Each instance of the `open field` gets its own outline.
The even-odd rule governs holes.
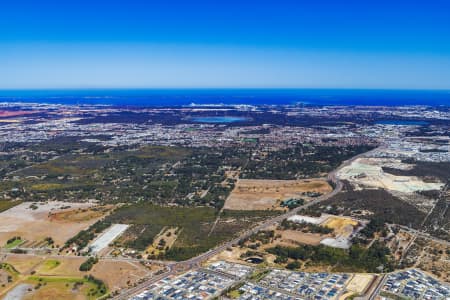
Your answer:
[[[145,267],[138,263],[131,262],[125,261],[118,261],[100,260],[93,268],[89,273],[95,277],[103,281],[111,292],[123,288],[133,285],[135,283],[149,272]],[[151,272],[157,271],[159,267],[155,267]]]
[[[106,290],[102,290],[102,288],[94,282],[84,278],[60,277],[43,277],[31,276],[23,282],[33,285],[33,290],[25,295],[21,300],[42,300],[65,299],[69,300],[96,299],[106,293]]]
[[[66,258],[54,258],[56,259],[51,258],[44,261],[35,268],[36,275],[43,276],[60,276],[81,277],[87,274],[79,270],[79,266],[87,259],[84,257],[68,257]]]
[[[281,239],[266,247],[272,247],[276,245],[291,246],[295,246],[299,244],[318,245],[320,244],[321,240],[323,240],[324,236],[320,234],[305,233],[300,231],[294,230],[284,230],[280,231],[276,231],[276,234],[281,234]]]
[[[137,263],[124,261],[100,260],[88,273],[99,279],[105,283],[110,291],[113,291],[119,288],[128,286],[128,284],[133,284],[142,277],[148,274],[147,268]],[[74,277],[82,277],[87,274],[86,272],[79,271],[79,266],[87,259],[84,257],[68,257],[66,258],[50,259],[45,261],[36,268],[36,274],[40,276],[52,276],[61,277],[65,276]]]
[[[356,273],[352,278],[347,286],[347,290],[348,290],[354,293],[362,295],[370,285],[375,278],[375,275],[367,274],[362,274]]]
[[[239,179],[236,184],[235,187],[227,199],[224,206],[225,209],[236,210],[256,210],[279,209],[281,201],[293,198],[308,198],[302,193],[312,192],[325,194],[332,190],[331,186],[324,180],[319,179],[303,180],[268,180],[246,179]]]
[[[88,207],[90,208],[83,207],[75,209],[71,209],[61,210],[53,212],[49,215],[51,221],[72,222],[83,222],[91,220],[100,218],[106,214],[114,206],[110,205],[105,205],[107,206],[102,206]]]
[[[19,277],[19,283],[30,283],[34,287],[36,283],[34,279],[28,280],[30,274],[34,274],[34,278],[44,278],[44,282],[53,278],[57,279],[53,284],[48,284],[49,293],[56,288],[55,295],[62,293],[60,298],[53,299],[65,299],[65,291],[59,291],[59,289],[65,287],[66,283],[72,287],[73,280],[83,280],[85,275],[90,274],[104,282],[108,290],[112,292],[121,288],[129,287],[135,283],[141,278],[147,275],[151,272],[156,272],[162,268],[156,265],[146,266],[139,263],[127,261],[109,260],[100,260],[88,273],[80,271],[79,266],[87,259],[84,257],[67,257],[49,258],[45,259],[38,256],[28,255],[8,254],[5,260],[8,264],[18,271],[17,276],[14,276],[14,283]],[[47,289],[39,290],[27,299],[46,299]],[[81,292],[80,298],[66,298],[69,299],[91,299]],[[5,291],[0,284],[0,295]],[[64,282],[64,286],[57,285],[56,282]],[[0,271],[0,281],[3,277],[3,273]],[[70,280],[66,282],[65,279]]]
[[[42,242],[45,238],[50,237],[53,239],[56,245],[61,245],[81,230],[89,226],[99,219],[103,213],[96,212],[84,214],[82,212],[81,217],[75,216],[79,213],[78,209],[88,210],[93,207],[94,203],[72,203],[52,201],[50,202],[33,204],[29,203],[23,203],[0,213],[0,245],[5,245],[6,241],[12,237],[17,236],[26,241],[23,246],[28,247],[39,244],[46,244]]]
[[[41,272],[45,272],[50,271],[55,268],[59,266],[61,264],[59,260],[53,259],[49,259],[45,261],[44,261],[42,265],[39,267],[41,268]]]
[[[20,274],[28,273],[31,271],[39,264],[43,261],[43,258],[38,256],[26,256],[18,254],[8,254],[4,261],[5,262],[12,265]]]
[[[0,262],[0,295],[6,291],[7,290],[13,287],[18,278],[19,273],[18,272],[12,264],[2,262],[1,264]]]

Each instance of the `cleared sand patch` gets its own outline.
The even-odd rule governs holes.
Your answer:
[[[293,235],[291,241],[297,241],[301,243],[315,245],[320,243],[321,244],[333,247],[346,249],[350,247],[351,245],[350,241],[353,233],[360,224],[358,221],[348,217],[337,216],[325,214],[323,214],[319,217],[314,217],[299,215],[292,216],[287,220],[299,223],[308,223],[327,227],[333,229],[333,234],[319,234],[303,233],[300,231],[292,231],[300,233],[296,237]],[[288,232],[291,230],[284,230],[279,232],[283,236],[284,232]],[[288,241],[287,239],[282,239],[282,243]]]
[[[81,217],[75,216],[79,213],[78,209],[88,209],[94,207],[95,203],[73,203],[54,201],[43,203],[37,203],[33,205],[29,202],[18,205],[0,213],[0,246],[5,245],[7,240],[14,236],[18,236],[27,241],[27,245],[38,245],[43,240],[48,237],[52,238],[56,245],[61,245],[80,231],[95,223],[105,212],[101,212],[95,211],[88,216],[85,214]]]
[[[137,263],[125,261],[110,261],[100,260],[93,268],[89,273],[95,277],[103,281],[107,286],[110,291],[113,291],[130,286],[137,282],[141,278],[148,274],[147,269],[143,266]]]
[[[319,179],[303,180],[265,180],[243,179],[239,179],[236,183],[235,187],[227,199],[224,206],[225,209],[236,210],[257,210],[280,209],[280,201],[296,198],[303,198],[307,200],[308,196],[302,193],[312,192],[325,194],[330,192],[332,189],[326,180]]]
[[[355,229],[359,224],[359,222],[350,218],[346,217],[336,216],[329,216],[321,225],[334,229],[334,238],[328,237],[321,241],[321,244],[337,248],[348,249],[351,245],[351,237]]]
[[[99,218],[106,214],[113,206],[96,206],[94,207],[85,207],[81,208],[73,209],[60,210],[55,212],[52,212],[50,216],[49,215],[51,221],[72,222],[81,222],[88,221],[94,219]]]
[[[321,241],[324,237],[323,235],[310,233],[304,233],[300,231],[296,230],[284,230],[282,231],[278,231],[275,233],[280,234],[281,234],[281,240],[275,242],[276,245],[279,245],[280,243],[293,244],[295,244],[294,245],[298,243],[312,245],[319,245]],[[273,246],[272,244],[271,247]]]
[[[114,224],[107,229],[88,246],[91,250],[92,253],[97,254],[99,253],[124,232],[129,226],[130,225],[122,224]]]
[[[360,189],[365,187],[378,188],[382,188],[390,191],[394,191],[404,193],[413,193],[417,191],[430,190],[439,190],[443,187],[443,183],[439,182],[425,182],[420,178],[412,176],[398,176],[386,173],[382,170],[382,166],[389,165],[390,160],[375,158],[358,158],[349,165],[341,169],[336,175],[341,179],[348,180],[355,186]]]
[[[326,215],[322,214],[321,217],[313,217],[301,215],[295,215],[288,218],[289,221],[300,223],[304,222],[305,223],[316,224],[316,225],[320,224],[326,220]]]
[[[26,294],[30,292],[27,291],[32,288],[32,285],[28,284],[19,284],[6,294],[6,296],[2,299],[5,300],[12,300],[23,299]]]
[[[245,253],[248,250],[245,248],[235,247],[231,247],[217,254],[209,259],[205,264],[209,264],[213,262],[220,261],[224,261],[238,263],[242,264],[243,260],[241,259],[241,255]]]
[[[370,274],[355,274],[348,284],[347,289],[348,290],[354,293],[360,294],[364,294],[366,290],[375,278],[375,276]]]
[[[8,276],[10,276],[9,272],[5,271],[7,270],[0,269],[0,286],[3,285],[9,284],[8,283]]]

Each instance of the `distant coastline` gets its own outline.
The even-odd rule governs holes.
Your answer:
[[[414,105],[443,106],[450,106],[450,90],[382,90],[360,89],[63,89],[47,90],[0,90],[0,102],[31,102],[57,104],[99,104],[125,106],[184,106],[194,103],[200,105],[210,104],[215,105],[234,105],[238,104],[255,105],[292,105],[296,104],[313,105],[348,105],[391,106]]]

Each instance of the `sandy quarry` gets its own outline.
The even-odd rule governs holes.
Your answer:
[[[69,218],[55,218],[51,216],[59,211],[66,213],[71,211],[75,214],[78,214],[78,209],[93,207],[95,203],[73,203],[53,201],[44,203],[36,203],[37,209],[30,208],[31,202],[23,203],[1,213],[0,214],[0,246],[5,245],[7,240],[14,236],[18,236],[26,240],[26,244],[32,245],[50,236],[54,240],[56,245],[61,245],[76,234],[81,230],[86,228],[102,217],[96,211],[82,219],[72,220]],[[67,207],[71,207],[61,210],[61,207]]]
[[[237,182],[235,187],[227,199],[224,206],[225,209],[236,210],[257,210],[280,209],[279,205],[281,201],[293,198],[301,198],[308,199],[301,193],[305,192],[317,192],[325,194],[332,190],[331,186],[326,181],[321,179],[301,180],[265,180],[239,179]]]
[[[443,187],[443,183],[439,182],[425,182],[420,178],[412,176],[396,176],[382,171],[382,166],[394,166],[399,169],[407,167],[396,161],[390,160],[375,158],[360,158],[350,163],[352,164],[343,168],[336,175],[341,179],[350,181],[355,187],[361,189],[365,187],[374,188],[382,188],[391,191],[406,193],[412,193],[423,190],[439,190]]]
[[[349,237],[354,230],[354,228],[358,226],[358,221],[348,217],[328,216],[328,217],[321,225],[331,228],[334,230],[335,234],[346,237]]]
[[[319,217],[315,217],[296,215],[289,217],[288,220],[301,223],[302,222],[325,226],[333,229],[333,235],[307,234],[298,234],[294,237],[289,240],[301,243],[314,245],[319,243],[333,247],[342,248],[346,249],[351,245],[350,241],[353,233],[360,224],[360,222],[352,218],[348,217],[336,216],[327,214],[323,214]],[[282,233],[282,237],[286,240],[285,234]],[[286,232],[285,230],[281,232]]]

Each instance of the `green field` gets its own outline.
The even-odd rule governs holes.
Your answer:
[[[10,249],[11,249],[23,243],[24,241],[22,239],[18,238],[19,239],[14,239],[13,241],[9,242],[5,245],[5,248]]]
[[[78,299],[79,294],[85,295],[85,299],[97,299],[107,294],[107,289],[103,282],[91,276],[86,276],[82,278],[70,277],[63,277],[31,276],[26,279],[26,282],[34,285],[35,291],[30,295],[31,299]],[[77,294],[73,292],[77,290]]]
[[[59,266],[61,263],[60,261],[53,259],[48,259],[43,263],[41,267],[41,271],[49,271]]]
[[[21,203],[21,201],[14,201],[0,200],[0,213],[9,209]]]

